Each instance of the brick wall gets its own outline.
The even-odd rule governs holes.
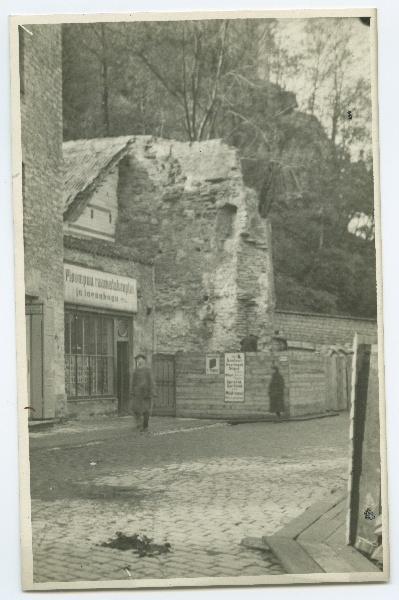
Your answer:
[[[267,222],[259,217],[256,193],[243,185],[239,159],[235,150],[217,140],[191,144],[141,137],[136,137],[128,157],[121,162],[118,193],[120,204],[117,233],[122,241],[154,259],[157,300],[157,349],[162,352],[205,350],[239,350],[241,340],[248,332],[260,337],[259,347],[266,346],[270,338],[274,299],[270,230]]]
[[[53,308],[51,348],[46,348],[46,356],[51,356],[51,364],[46,365],[46,375],[52,382],[52,402],[56,407],[56,415],[65,414],[66,404],[64,384],[63,266],[62,177],[62,164],[61,29],[59,25],[26,25],[31,34],[23,31],[24,92],[21,96],[22,152],[24,167],[24,184],[23,197],[25,280],[26,294],[47,306]]]
[[[376,321],[369,319],[363,319],[348,317],[300,313],[275,310],[275,329],[280,331],[283,336],[288,340],[293,341],[308,342],[317,345],[352,344],[355,333],[365,336],[373,343],[377,341],[377,326]]]
[[[272,364],[277,365],[284,379],[284,413],[286,417],[296,417],[315,414],[322,414],[326,412],[325,397],[325,380],[324,357],[312,353],[282,352],[275,355],[268,353],[245,353],[245,387],[244,402],[224,402],[224,354],[220,353],[220,374],[206,374],[206,356],[202,353],[182,353],[176,355],[176,415],[182,417],[209,418],[234,420],[267,419],[275,418],[270,412],[268,389],[272,373]]]

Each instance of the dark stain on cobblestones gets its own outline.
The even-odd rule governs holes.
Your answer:
[[[143,535],[133,534],[131,537],[126,535],[121,532],[116,532],[116,538],[98,545],[102,547],[107,547],[123,551],[132,550],[141,558],[147,556],[151,557],[169,553],[171,549],[171,544],[167,542],[163,544],[158,544],[153,542],[153,539]]]

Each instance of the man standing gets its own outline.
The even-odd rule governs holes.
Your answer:
[[[136,368],[133,373],[131,391],[132,409],[141,432],[145,432],[148,431],[149,417],[153,409],[153,401],[155,393],[155,385],[151,369],[147,366],[145,355],[141,354],[136,357]]]
[[[269,386],[268,392],[269,396],[270,404],[270,412],[275,412],[279,421],[281,417],[281,414],[284,410],[284,379],[277,366],[273,365],[272,369],[273,371]]]

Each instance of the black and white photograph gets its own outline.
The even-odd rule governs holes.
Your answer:
[[[388,581],[389,557],[383,339],[377,84],[377,12],[371,9],[342,10],[119,14],[19,15],[10,18],[14,229],[16,297],[21,554],[23,590],[48,590],[240,586]]]

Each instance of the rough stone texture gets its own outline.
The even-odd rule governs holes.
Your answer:
[[[61,27],[57,25],[29,25],[28,29],[33,35],[23,31],[24,41],[24,91],[21,95],[22,150],[24,168],[23,195],[25,279],[26,294],[47,307],[53,306],[52,340],[45,338],[52,348],[46,348],[46,355],[52,356],[52,363],[46,366],[46,373],[53,383],[52,390],[53,398],[48,399],[51,404],[56,406],[56,416],[62,416],[66,409],[66,401],[64,383],[64,325],[63,302],[63,234],[62,169],[62,162]]]
[[[256,192],[244,186],[237,151],[218,140],[191,144],[144,137],[136,137],[128,154],[119,165],[119,215],[116,227],[117,234],[122,241],[140,250],[143,255],[155,258],[157,348],[165,352],[197,350],[238,350],[240,340],[250,332],[259,337],[259,349],[265,348],[269,343],[273,320],[274,298],[270,229],[268,222],[261,219],[258,213]]]
[[[335,344],[344,345],[349,343],[353,343],[355,333],[367,336],[374,344],[377,340],[377,324],[375,320],[350,317],[310,314],[275,310],[275,329],[280,331],[287,340],[308,342],[316,345],[323,344],[333,345]]]

